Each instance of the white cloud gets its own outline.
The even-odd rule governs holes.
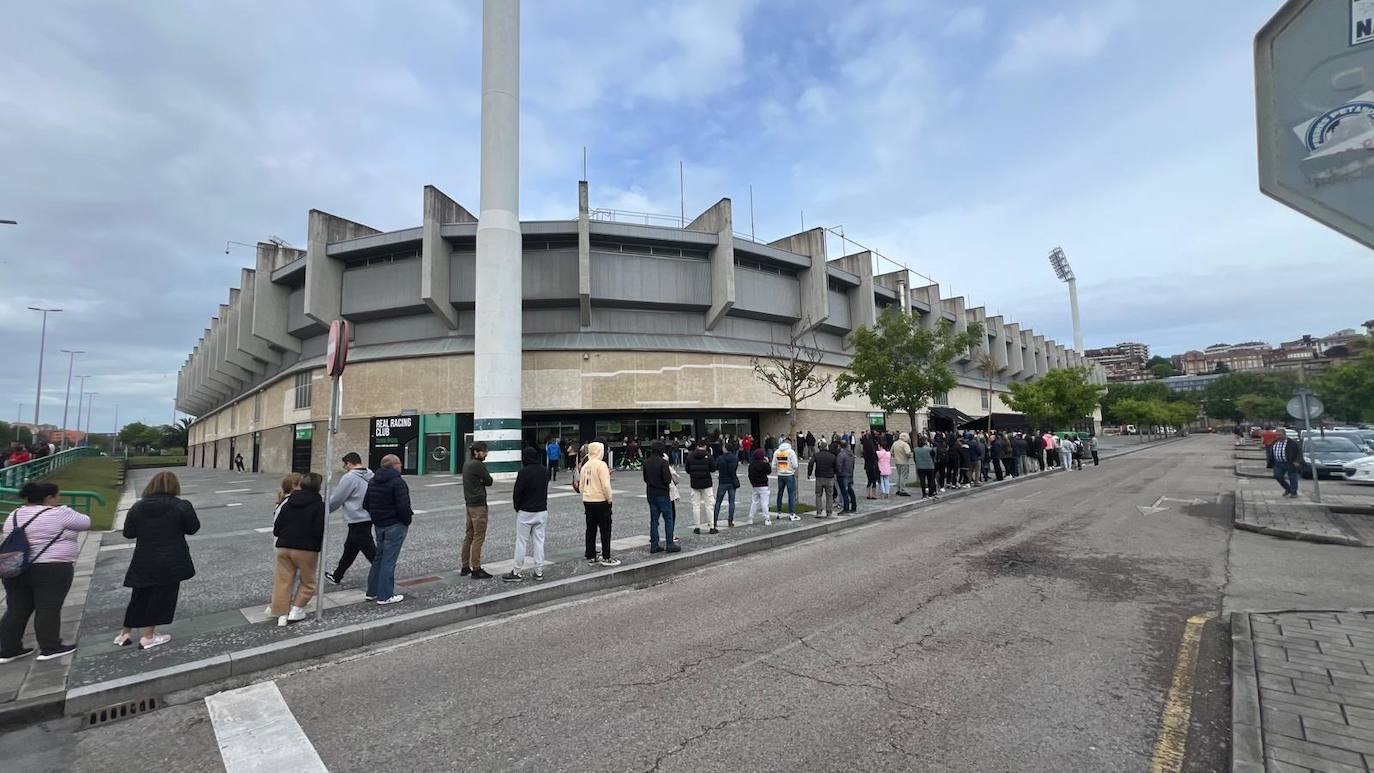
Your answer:
[[[986,10],[981,6],[972,5],[961,8],[953,14],[942,30],[942,36],[950,38],[974,38],[979,36],[983,33],[986,22]]]
[[[1080,62],[1095,59],[1106,50],[1111,39],[1125,28],[1137,15],[1137,0],[1106,0],[1083,3],[1076,12],[1060,12],[1022,24],[1011,33],[1003,51],[991,67],[991,74],[1001,77],[1025,77],[1036,74],[1061,61]]]

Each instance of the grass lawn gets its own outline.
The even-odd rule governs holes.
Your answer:
[[[81,459],[48,476],[43,480],[57,484],[61,491],[92,491],[104,497],[106,501],[104,505],[95,504],[88,514],[93,518],[92,530],[107,530],[112,526],[116,508],[122,489],[118,484],[119,466],[114,459],[106,457]]]

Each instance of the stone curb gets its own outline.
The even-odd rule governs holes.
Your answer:
[[[231,677],[250,674],[295,662],[328,655],[416,633],[577,596],[653,581],[706,565],[815,538],[982,493],[993,492],[1021,482],[1040,479],[1047,473],[1041,473],[941,495],[937,501],[919,500],[845,517],[811,522],[802,528],[754,537],[733,543],[682,554],[662,555],[637,564],[597,574],[570,577],[533,588],[524,588],[342,627],[144,673],[80,687],[66,692],[65,715],[74,716],[126,701],[165,695]],[[1183,438],[1172,438],[1111,454],[1105,460],[1127,455]],[[1051,469],[1050,475],[1064,472]]]
[[[1266,471],[1262,473],[1251,470],[1248,466],[1243,466],[1243,462],[1236,462],[1235,467],[1234,474],[1239,477],[1264,478],[1269,478],[1273,477]]]
[[[1232,773],[1261,773],[1265,772],[1258,677],[1254,654],[1249,612],[1233,612],[1230,616],[1232,653]]]
[[[1233,517],[1233,526],[1238,529],[1280,538],[1297,540],[1323,544],[1331,544],[1356,547],[1371,547],[1355,537],[1320,534],[1294,529],[1284,529],[1261,525],[1243,519],[1243,501],[1239,491],[1234,494]]]

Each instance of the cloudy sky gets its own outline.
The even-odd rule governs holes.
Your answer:
[[[736,229],[747,232],[750,185],[758,237],[772,239],[817,224],[833,227],[988,307],[1067,343],[1072,339],[1064,295],[1044,257],[1062,244],[1078,273],[1087,345],[1139,339],[1165,355],[1218,342],[1324,334],[1369,319],[1374,266],[1368,251],[1258,194],[1254,158],[1252,36],[1281,0],[988,0],[982,4],[908,0],[525,0],[523,11],[522,217],[573,218],[586,145],[593,207],[678,213],[678,161],[684,162],[688,217],[726,195],[736,202]],[[40,321],[29,305],[62,306],[49,325],[42,417],[60,421],[68,364],[58,348],[84,349],[76,370],[91,376],[97,430],[128,420],[170,421],[176,371],[253,253],[224,243],[278,237],[303,246],[308,208],[323,209],[387,230],[420,224],[422,185],[434,184],[477,211],[480,4],[476,0],[308,3],[57,2],[12,4],[0,41],[0,216],[21,224],[0,227],[0,320],[7,366],[0,376],[0,418],[32,417]]]

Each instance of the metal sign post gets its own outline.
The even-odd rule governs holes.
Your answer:
[[[317,568],[316,620],[322,622],[324,617],[325,579],[324,549],[327,543],[329,517],[328,506],[332,476],[331,468],[335,457],[335,439],[338,431],[341,406],[341,377],[346,365],[351,325],[345,320],[335,320],[331,324],[326,354],[326,372],[331,382],[329,411],[326,438],[324,486],[323,494],[326,511],[320,558]]]
[[[1304,429],[1303,433],[1304,437],[1309,436],[1311,428],[1311,419],[1321,416],[1324,411],[1324,406],[1311,391],[1304,387],[1298,389],[1293,399],[1288,402],[1287,408],[1290,415],[1303,420]],[[1321,499],[1319,483],[1319,471],[1316,466],[1312,466],[1314,501],[1321,504]],[[1303,438],[1299,438],[1299,445],[1301,450],[1303,443]]]

